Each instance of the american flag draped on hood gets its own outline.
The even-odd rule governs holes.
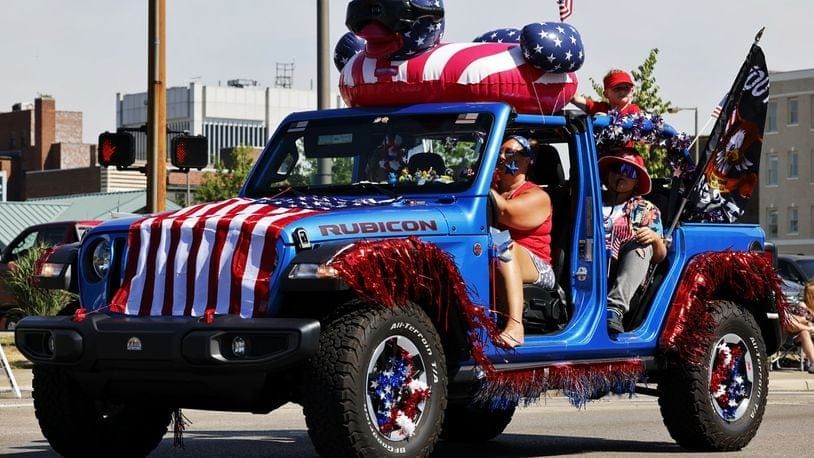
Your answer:
[[[333,209],[361,207],[393,202],[368,199],[348,200],[331,197],[302,196],[289,198],[267,199],[237,198],[194,206],[177,211],[148,217],[134,222],[129,229],[125,271],[122,285],[113,298],[110,305],[112,311],[130,315],[201,316],[210,308],[217,314],[236,314],[242,317],[262,316],[266,313],[270,297],[270,280],[277,261],[276,245],[283,228],[297,220]]]

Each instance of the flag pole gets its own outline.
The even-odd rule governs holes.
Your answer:
[[[712,151],[717,145],[720,139],[721,132],[715,130],[716,124],[704,149],[704,161],[703,166],[696,168],[697,175],[694,180],[693,184],[682,198],[678,209],[664,238],[670,245],[672,235],[679,222],[687,204],[695,193],[699,192],[699,186],[705,175],[704,172],[712,159]],[[726,119],[730,110],[728,108],[739,104],[741,95],[740,92],[733,98],[731,97],[736,93],[735,89],[739,87],[746,73],[745,70],[750,60],[755,49],[762,37],[765,30],[765,25],[758,32],[755,36],[754,40],[730,90],[727,94],[725,101],[722,105],[721,115],[718,119],[718,123],[726,124]]]

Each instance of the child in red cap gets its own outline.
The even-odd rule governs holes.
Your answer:
[[[632,78],[628,72],[618,69],[611,69],[603,79],[604,91],[604,95],[609,102],[597,102],[588,97],[588,98],[576,95],[572,98],[571,102],[578,107],[590,115],[603,113],[607,113],[612,109],[616,109],[622,115],[626,115],[639,113],[640,109],[637,105],[632,103],[632,98],[634,91],[634,83]]]

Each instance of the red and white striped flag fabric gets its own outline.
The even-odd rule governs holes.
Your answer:
[[[622,246],[633,238],[634,234],[629,223],[628,218],[617,218],[614,222],[613,226],[611,230],[610,237],[607,246],[610,250],[613,258],[617,259]]]
[[[243,317],[262,316],[266,311],[270,297],[270,279],[276,265],[276,244],[283,227],[305,216],[317,214],[320,210],[278,207],[268,202],[245,198],[234,198],[226,201],[197,205],[174,212],[151,216],[137,221],[130,226],[125,271],[122,285],[111,301],[111,311],[130,315],[201,316],[211,308],[218,314],[234,314]]]
[[[522,112],[538,112],[541,104],[547,112],[561,109],[570,99],[576,89],[577,82],[575,73],[549,73],[534,67],[526,61],[520,46],[515,43],[451,43],[440,45],[418,56],[402,61],[367,57],[364,52],[358,53],[344,66],[340,76],[340,91],[349,106],[378,106],[384,104],[402,104],[472,100],[474,96],[480,101],[506,101]],[[577,64],[574,59],[572,69]],[[567,65],[561,69],[569,70]]]
[[[560,21],[564,21],[573,14],[573,0],[557,0],[559,7]]]

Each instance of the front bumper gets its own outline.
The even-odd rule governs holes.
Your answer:
[[[153,401],[159,398],[176,406],[189,407],[260,411],[291,391],[291,387],[279,385],[293,383],[294,367],[317,352],[320,329],[319,321],[309,319],[267,318],[244,319],[234,316],[217,316],[210,325],[192,317],[134,317],[91,314],[83,322],[74,322],[71,317],[30,317],[23,319],[15,330],[15,341],[18,349],[35,364],[62,367],[92,395],[101,399],[146,397]],[[234,354],[232,344],[237,337],[243,340],[244,354]]]

